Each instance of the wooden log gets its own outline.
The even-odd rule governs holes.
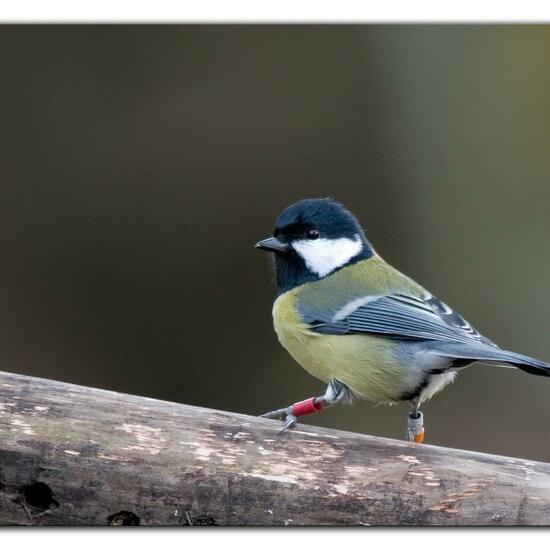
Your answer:
[[[289,434],[277,435],[281,425],[274,421],[0,372],[0,525],[449,525],[546,525],[550,523],[550,464],[423,445],[300,425]]]

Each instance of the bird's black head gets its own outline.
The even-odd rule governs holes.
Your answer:
[[[355,217],[341,204],[331,199],[305,199],[288,206],[277,219],[273,236],[257,243],[255,247],[275,253],[278,292],[285,292],[298,285],[323,278],[341,268],[372,256],[373,251]]]

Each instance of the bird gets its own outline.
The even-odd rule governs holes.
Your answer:
[[[326,407],[360,398],[376,403],[409,402],[406,438],[412,443],[424,442],[424,416],[420,406],[452,382],[458,372],[476,362],[492,365],[513,367],[534,375],[550,376],[550,364],[531,357],[503,349],[479,332],[458,313],[416,282],[387,263],[374,249],[357,219],[345,206],[331,198],[313,198],[298,201],[285,208],[276,220],[273,235],[256,243],[255,247],[274,254],[277,292],[272,311],[274,328],[280,343],[298,364],[309,373],[327,384],[325,393],[264,414],[264,418],[284,420],[283,433],[295,426],[298,417],[317,412]]]

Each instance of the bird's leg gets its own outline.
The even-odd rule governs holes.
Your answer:
[[[420,404],[418,398],[410,401],[412,409],[408,416],[408,422],[407,437],[409,442],[422,443],[424,439],[423,413],[419,411]]]
[[[288,407],[272,411],[261,415],[263,418],[276,419],[280,419],[285,421],[285,427],[278,433],[281,434],[295,426],[298,417],[318,412],[324,408],[332,406],[342,401],[351,401],[352,395],[350,390],[343,384],[335,379],[330,379],[326,392],[322,396],[314,397],[295,403]]]

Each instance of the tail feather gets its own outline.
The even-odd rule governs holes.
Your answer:
[[[528,356],[494,347],[488,346],[482,344],[440,343],[438,342],[431,351],[436,354],[458,359],[470,359],[473,361],[480,361],[493,364],[504,364],[513,366],[530,374],[541,376],[550,376],[550,364],[543,361]]]

